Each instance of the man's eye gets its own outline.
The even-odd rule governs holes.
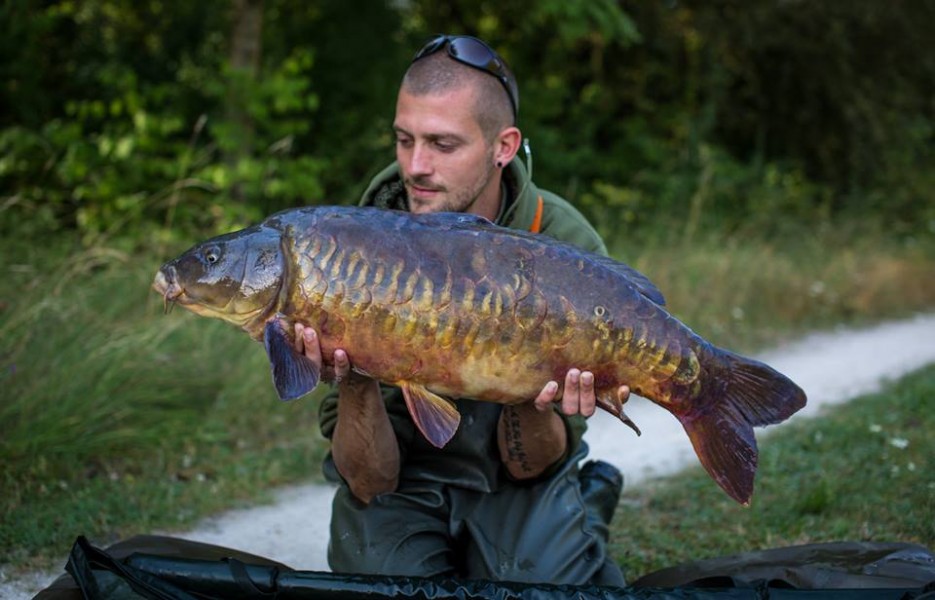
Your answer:
[[[404,147],[408,147],[412,145],[412,140],[408,138],[396,138],[396,144]]]
[[[457,144],[450,143],[446,142],[436,142],[435,146],[439,151],[448,153],[452,152],[458,148]]]

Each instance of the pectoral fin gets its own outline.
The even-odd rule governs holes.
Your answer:
[[[271,319],[266,325],[264,332],[264,343],[271,366],[273,383],[281,400],[290,400],[298,398],[308,393],[316,387],[320,379],[320,372],[318,367],[310,360],[302,354],[298,353],[280,325],[278,319]]]
[[[437,395],[420,385],[405,383],[400,384],[410,414],[417,427],[427,440],[436,447],[441,448],[445,446],[455,434],[460,422],[460,415],[453,402]]]

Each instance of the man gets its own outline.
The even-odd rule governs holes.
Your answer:
[[[340,349],[334,352],[336,391],[321,404],[320,421],[323,434],[332,440],[331,453],[325,463],[326,474],[340,483],[333,505],[329,562],[335,572],[455,577],[533,582],[624,585],[620,570],[607,556],[607,526],[620,493],[620,473],[605,463],[588,463],[579,475],[578,463],[588,451],[581,439],[585,419],[596,410],[592,373],[570,368],[563,382],[549,382],[535,400],[514,407],[454,398],[462,419],[458,432],[444,448],[438,450],[421,437],[410,419],[401,392],[350,370],[353,357]],[[533,185],[517,154],[523,137],[515,122],[519,101],[515,80],[503,61],[482,41],[466,36],[438,36],[417,54],[401,83],[394,122],[397,161],[376,177],[365,193],[362,204],[421,213],[451,211],[472,213],[509,227],[540,232],[606,255],[604,243],[581,215],[564,200]],[[296,325],[296,348],[320,364],[322,359],[315,331]],[[618,392],[624,400],[630,391],[625,385]]]

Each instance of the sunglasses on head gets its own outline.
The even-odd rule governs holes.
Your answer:
[[[494,51],[485,43],[479,39],[471,36],[460,36],[438,35],[427,43],[414,57],[413,62],[437,52],[446,47],[448,55],[453,59],[461,63],[488,73],[498,79],[508,94],[515,117],[518,113],[518,88],[515,80],[508,70],[505,64]]]

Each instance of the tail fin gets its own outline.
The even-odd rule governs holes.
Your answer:
[[[806,399],[804,391],[788,378],[765,364],[722,350],[714,350],[713,360],[722,362],[721,366],[713,368],[717,383],[712,386],[710,378],[690,411],[678,417],[686,431],[702,464],[712,478],[733,498],[744,505],[748,505],[752,496],[758,453],[753,427],[780,423],[805,406]]]

